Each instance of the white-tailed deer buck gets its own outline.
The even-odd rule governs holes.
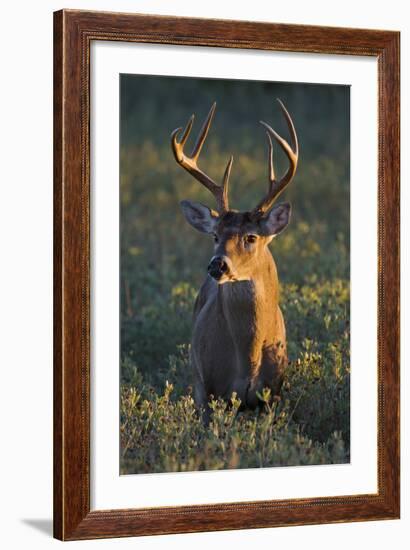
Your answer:
[[[229,160],[220,186],[199,168],[198,159],[208,133],[216,107],[214,103],[203,125],[191,155],[183,152],[194,121],[193,114],[178,141],[182,128],[175,129],[171,137],[172,149],[177,162],[213,194],[217,203],[217,212],[202,204],[185,200],[180,203],[186,219],[196,230],[212,235],[215,242],[213,255],[208,266],[208,275],[199,292],[194,309],[194,322],[191,346],[191,359],[195,380],[195,403],[206,410],[210,395],[229,400],[234,391],[240,399],[243,407],[254,408],[258,403],[258,393],[265,387],[271,388],[271,396],[279,394],[287,361],[285,325],[278,301],[278,279],[276,265],[267,245],[288,225],[290,214],[290,203],[282,203],[272,208],[274,201],[291,181],[295,174],[298,161],[298,144],[296,132],[291,118],[283,104],[278,100],[286,120],[291,138],[291,146],[267,124],[261,121],[266,130],[268,145],[269,188],[265,197],[251,211],[241,212],[230,209],[228,203],[228,185],[233,159]],[[273,161],[273,147],[271,137],[275,139],[288,157],[289,167],[281,179],[276,179]]]

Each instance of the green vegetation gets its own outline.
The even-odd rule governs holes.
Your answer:
[[[126,76],[121,77],[121,473],[136,473],[349,462],[350,433],[349,226],[349,95],[346,87]],[[213,417],[209,427],[204,427],[194,409],[188,357],[193,303],[212,252],[212,239],[195,232],[184,220],[177,203],[184,198],[199,200],[213,207],[213,197],[175,163],[169,144],[170,131],[184,124],[192,112],[197,113],[194,135],[214,99],[218,104],[216,116],[201,157],[201,167],[216,178],[221,177],[230,154],[234,155],[230,194],[232,207],[249,210],[256,203],[267,186],[267,155],[263,132],[256,122],[262,117],[283,135],[288,136],[274,98],[281,97],[295,121],[301,147],[300,162],[296,178],[283,197],[292,202],[293,212],[289,228],[271,244],[281,283],[281,305],[287,328],[289,363],[280,400],[269,405],[269,394],[260,395],[265,404],[257,412],[238,412],[239,402],[234,395],[231,403],[212,401]],[[279,172],[286,166],[281,154],[275,149],[275,162]]]

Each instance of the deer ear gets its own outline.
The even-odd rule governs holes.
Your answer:
[[[219,218],[217,213],[206,206],[200,203],[183,200],[180,204],[184,215],[189,224],[199,231],[205,233],[212,233]]]
[[[291,207],[290,203],[283,203],[276,206],[259,222],[260,226],[260,234],[264,236],[270,236],[273,238],[284,230],[290,221]]]

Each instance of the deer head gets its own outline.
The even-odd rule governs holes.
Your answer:
[[[273,207],[275,201],[294,177],[298,161],[298,142],[293,122],[282,102],[278,100],[288,126],[291,138],[291,146],[267,123],[260,121],[266,130],[268,145],[268,163],[269,185],[266,195],[251,211],[239,212],[229,208],[228,191],[229,179],[233,161],[233,156],[228,162],[221,184],[217,183],[201,170],[198,165],[198,159],[210,128],[217,104],[214,103],[200,131],[190,157],[183,151],[193,125],[194,115],[192,115],[179,140],[182,128],[175,129],[171,136],[171,144],[176,161],[180,165],[205,186],[216,197],[217,211],[200,203],[184,200],[180,204],[186,219],[196,230],[213,235],[215,243],[214,254],[208,266],[208,272],[219,284],[251,279],[254,269],[270,241],[285,229],[289,222],[291,209],[289,203],[283,203]],[[283,176],[278,180],[275,175],[273,159],[273,148],[272,137],[277,142],[288,157],[289,167]]]

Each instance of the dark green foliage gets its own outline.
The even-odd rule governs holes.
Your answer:
[[[121,447],[123,473],[349,462],[350,417],[349,398],[350,349],[349,314],[349,96],[347,87],[298,85],[123,76],[121,82],[122,115],[121,136]],[[212,240],[188,227],[177,206],[183,198],[200,201],[213,207],[213,197],[175,163],[169,144],[170,131],[184,124],[192,111],[197,113],[194,135],[213,100],[218,102],[217,114],[201,156],[201,167],[216,179],[221,178],[230,153],[235,157],[231,180],[231,206],[247,210],[256,204],[267,186],[267,158],[263,132],[256,123],[261,117],[287,137],[287,132],[273,99],[280,96],[295,120],[301,147],[300,165],[294,181],[282,197],[292,202],[293,212],[290,227],[271,244],[281,283],[281,304],[287,328],[289,361],[281,401],[256,412],[235,413],[239,403],[213,402],[214,413],[211,425],[205,429],[193,408],[188,357],[193,303],[212,251]],[[278,173],[286,166],[280,154],[274,153]]]

